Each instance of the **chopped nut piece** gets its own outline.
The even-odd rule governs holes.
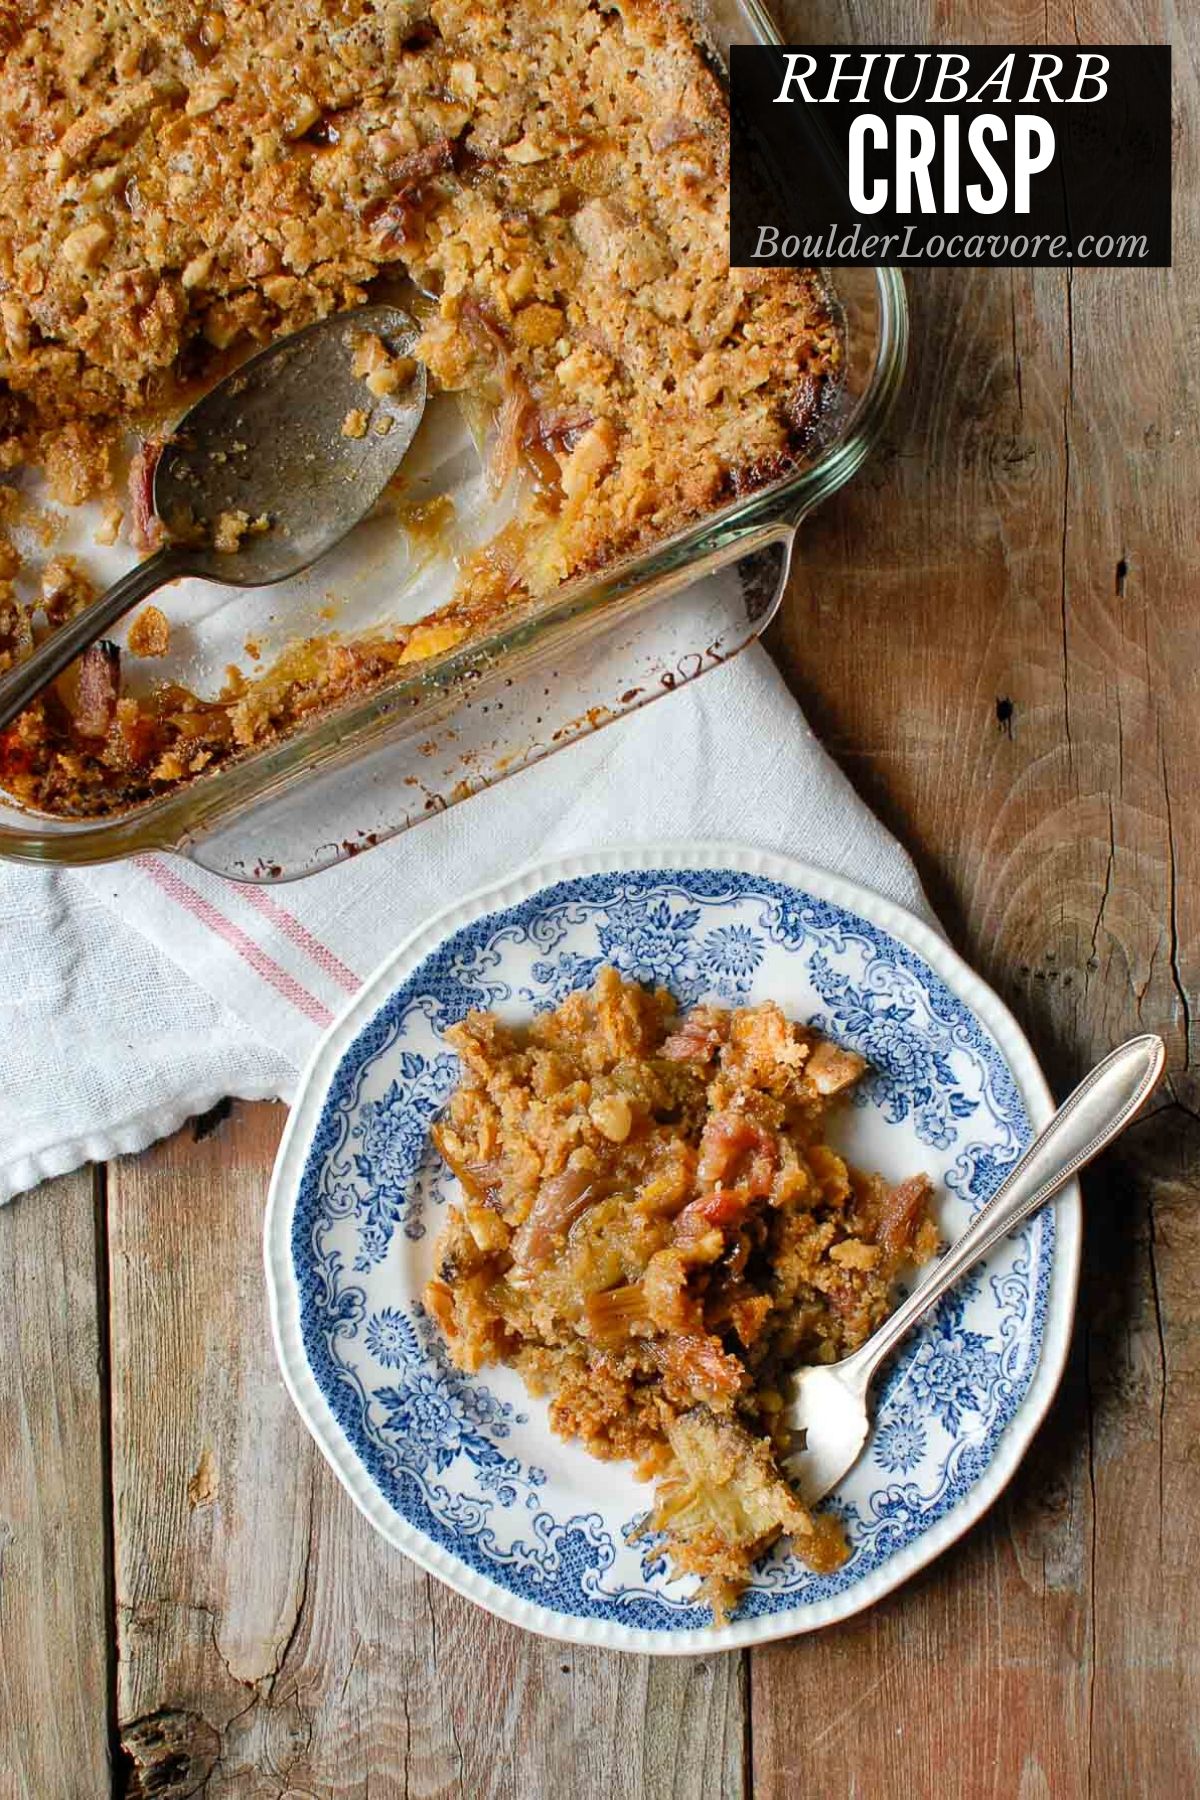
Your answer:
[[[209,278],[216,261],[214,252],[207,250],[191,258],[184,267],[180,278],[184,291],[190,291],[202,285]]]
[[[87,177],[81,190],[81,198],[86,201],[93,201],[106,198],[113,193],[122,179],[123,173],[119,162],[95,171]]]
[[[829,1251],[830,1260],[842,1267],[867,1271],[873,1270],[879,1262],[882,1252],[878,1245],[864,1243],[854,1239],[848,1239],[843,1242],[833,1244]]]
[[[205,340],[218,349],[226,349],[261,327],[265,314],[265,303],[257,294],[248,291],[229,301],[220,301],[208,306],[203,315],[203,335]]]
[[[616,430],[608,420],[600,420],[583,435],[563,466],[562,475],[563,492],[569,498],[576,498],[584,494],[612,464],[615,453]]]
[[[112,231],[106,222],[100,219],[93,219],[71,232],[63,241],[61,248],[61,256],[75,268],[86,271],[99,263],[112,240]]]
[[[456,60],[450,64],[450,90],[468,100],[474,100],[478,91],[478,82],[474,65],[468,61]]]
[[[187,772],[186,764],[178,752],[171,750],[163,754],[150,772],[152,780],[167,783],[176,783],[183,779]]]
[[[322,116],[321,107],[310,95],[300,95],[293,102],[285,118],[283,125],[283,134],[286,139],[293,140],[302,136],[314,127]]]
[[[30,329],[31,320],[27,304],[16,295],[8,294],[0,298],[0,321],[3,325],[7,348],[10,355],[20,357],[27,354],[31,345]]]
[[[559,337],[564,325],[564,316],[560,308],[541,302],[534,302],[526,306],[515,315],[513,330],[518,342],[531,347],[550,345]]]
[[[628,1100],[618,1094],[611,1094],[593,1102],[590,1112],[592,1120],[605,1137],[615,1143],[625,1142],[631,1132],[633,1115]]]
[[[531,262],[523,261],[506,280],[504,289],[506,297],[512,305],[517,306],[530,297],[536,285],[536,273]]]
[[[380,337],[373,333],[359,333],[354,337],[351,373],[355,379],[361,379],[374,372],[388,367],[391,355]]]
[[[129,629],[127,643],[131,653],[140,658],[155,658],[165,656],[170,648],[170,624],[165,614],[156,605],[150,604],[142,609],[134,619]]]
[[[236,553],[246,535],[259,535],[270,529],[270,521],[264,514],[252,520],[247,512],[239,509],[225,511],[219,514],[214,527],[212,538],[213,546],[219,553],[226,554]]]
[[[524,136],[518,141],[506,147],[502,153],[507,161],[520,166],[528,166],[547,160],[549,153],[528,136]]]
[[[105,49],[105,38],[99,30],[85,28],[76,35],[66,48],[64,62],[67,72],[81,82],[99,60]]]
[[[396,393],[410,382],[416,370],[416,361],[410,357],[396,356],[386,368],[374,370],[366,376],[366,386],[376,397],[385,397]]]
[[[806,1076],[819,1095],[830,1096],[847,1089],[855,1084],[864,1072],[864,1060],[854,1052],[844,1049],[828,1040],[822,1040],[814,1049],[807,1063]]]
[[[236,90],[232,80],[220,77],[200,81],[190,92],[184,109],[188,117],[198,117],[210,114],[225,101],[232,98]]]
[[[115,499],[107,497],[102,504],[102,521],[93,534],[93,541],[97,546],[106,547],[116,544],[124,515],[123,509]]]
[[[392,353],[379,337],[373,334],[362,334],[355,340],[355,349],[351,367],[353,376],[363,380],[371,393],[378,397],[384,397],[396,392],[410,381],[417,365],[412,357]]]

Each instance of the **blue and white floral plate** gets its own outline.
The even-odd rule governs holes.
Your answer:
[[[874,1071],[840,1123],[839,1144],[853,1161],[897,1178],[925,1168],[937,1180],[944,1234],[955,1237],[1053,1107],[1030,1048],[1007,1011],[935,932],[881,897],[814,868],[725,844],[571,857],[457,904],[410,939],[365,987],[320,1044],[303,1080],[275,1168],[266,1227],[266,1268],[278,1351],[287,1384],[310,1430],[359,1507],[392,1543],[460,1592],[508,1620],[551,1636],[644,1652],[682,1653],[751,1644],[814,1628],[858,1612],[919,1570],[984,1513],[1014,1471],[1058,1384],[1067,1348],[1077,1280],[1081,1204],[1074,1186],[1003,1245],[909,1342],[886,1377],[866,1453],[833,1499],[846,1524],[853,1555],[834,1575],[814,1575],[781,1547],[764,1560],[732,1623],[714,1629],[687,1581],[671,1580],[655,1547],[631,1536],[649,1498],[624,1465],[600,1463],[550,1434],[544,1408],[508,1369],[469,1379],[452,1369],[419,1300],[453,1182],[432,1147],[428,1130],[457,1076],[441,1033],[474,1006],[519,1018],[551,1005],[609,961],[629,977],[668,985],[681,1001],[754,1002],[768,997],[864,1054]]]

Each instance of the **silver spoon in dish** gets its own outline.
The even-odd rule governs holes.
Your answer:
[[[915,1290],[860,1349],[835,1364],[805,1368],[792,1376],[790,1401],[782,1417],[795,1433],[804,1435],[804,1445],[785,1460],[786,1471],[802,1500],[810,1506],[828,1494],[859,1460],[870,1426],[868,1390],[880,1363],[955,1283],[1009,1233],[1046,1202],[1128,1125],[1157,1083],[1164,1065],[1165,1046],[1156,1034],[1133,1037],[1101,1061],[1069,1096],[957,1241],[945,1253]]]
[[[391,357],[411,359],[419,329],[406,312],[393,305],[372,305],[337,314],[306,327],[258,352],[215,386],[183,416],[163,446],[153,474],[152,507],[166,534],[164,543],[0,679],[0,731],[48,684],[131,608],[166,582],[184,576],[240,587],[268,586],[300,573],[337,544],[373,508],[412,443],[427,400],[425,367],[394,364],[395,392],[374,392],[354,367],[365,338],[377,338]]]

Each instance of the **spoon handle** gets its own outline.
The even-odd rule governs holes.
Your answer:
[[[0,731],[4,730],[56,676],[140,600],[183,571],[184,564],[177,551],[165,546],[130,570],[87,607],[52,634],[35,652],[0,678]]]
[[[1078,1085],[1025,1152],[961,1237],[943,1255],[932,1271],[869,1340],[842,1365],[858,1364],[853,1373],[865,1382],[892,1348],[964,1273],[1062,1187],[1124,1129],[1154,1088],[1162,1071],[1166,1051],[1160,1036],[1148,1034],[1133,1038],[1109,1054]]]

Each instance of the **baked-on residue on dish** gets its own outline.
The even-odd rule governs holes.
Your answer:
[[[509,609],[551,596],[562,583],[646,547],[792,468],[841,356],[835,320],[820,284],[807,272],[728,268],[727,111],[723,95],[676,0],[231,0],[205,8],[120,0],[14,1],[0,15],[0,467],[39,464],[64,502],[109,493],[117,479],[119,438],[130,423],[163,417],[243,351],[370,296],[379,277],[404,274],[428,297],[419,350],[435,390],[470,394],[493,411],[492,476],[523,481],[515,522],[464,564],[456,593],[424,639],[405,629],[352,644],[327,635],[297,646],[278,667],[202,702],[178,688],[113,705],[103,734],[78,729],[69,686],[32,710],[0,744],[0,781],[31,805],[80,816],[129,806],[287,731],[308,717],[386,680],[399,664],[458,643]],[[10,589],[0,596],[0,664],[28,639],[28,621]]]
[[[836,1518],[805,1509],[781,1472],[780,1459],[793,1445],[782,1419],[784,1377],[801,1365],[838,1359],[862,1343],[889,1313],[896,1274],[938,1248],[926,1175],[892,1183],[852,1168],[825,1142],[828,1114],[866,1070],[862,1058],[789,1021],[773,1002],[734,1010],[699,1005],[681,1018],[667,991],[650,992],[602,968],[591,992],[577,992],[521,1029],[477,1011],[447,1033],[463,1064],[463,1077],[433,1135],[463,1191],[436,1245],[437,1271],[423,1295],[457,1366],[471,1372],[497,1360],[515,1366],[533,1393],[550,1397],[551,1426],[601,1458],[630,1459],[657,1490],[645,1531],[660,1533],[675,1573],[695,1574],[718,1622],[734,1607],[756,1558],[782,1534],[810,1567],[829,1571],[847,1552]]]

